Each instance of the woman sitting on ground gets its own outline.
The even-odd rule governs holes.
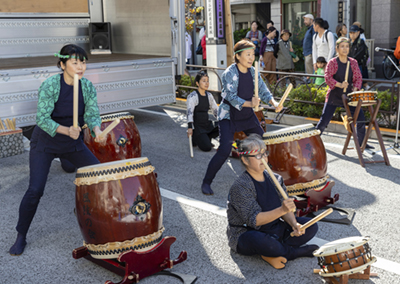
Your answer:
[[[202,71],[197,74],[195,81],[198,89],[189,94],[187,98],[187,106],[188,136],[192,136],[193,146],[198,146],[201,151],[210,151],[212,147],[211,139],[218,137],[219,133],[218,129],[217,122],[209,120],[208,112],[210,108],[216,118],[217,116],[218,107],[211,92],[207,92],[209,85],[209,79],[208,74]]]
[[[266,147],[260,136],[256,134],[252,134],[242,141],[238,141],[238,145],[241,162],[247,170],[233,183],[228,196],[228,207],[227,211],[228,223],[227,233],[230,248],[240,254],[247,255],[259,255],[276,269],[284,269],[286,261],[301,257],[313,257],[313,251],[318,249],[318,245],[304,245],[314,237],[318,229],[317,223],[313,225],[305,231],[300,229],[301,224],[308,222],[310,218],[300,217],[296,218],[292,211],[296,208],[292,198],[283,200],[271,178],[260,159],[265,159],[268,163]],[[276,177],[283,189],[285,189],[282,177],[275,173]],[[295,237],[289,236],[293,230]]]

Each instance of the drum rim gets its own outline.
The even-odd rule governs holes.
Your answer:
[[[364,270],[370,266],[378,260],[373,255],[369,262],[355,268],[350,269],[337,272],[329,273],[325,273],[322,269],[319,273],[320,276],[325,277],[331,277],[340,276],[346,274],[353,274],[361,271]]]
[[[104,169],[113,169],[119,166],[128,166],[132,163],[135,165],[145,162],[149,161],[150,160],[146,157],[136,157],[138,158],[133,158],[121,160],[111,161],[109,162],[92,165],[87,166],[83,167],[77,169],[77,174],[80,173],[87,173],[89,169],[99,168]],[[107,168],[107,166],[115,166],[113,167]]]
[[[315,130],[315,126],[311,123],[307,123],[307,124],[298,125],[287,127],[282,128],[278,129],[279,130],[265,132],[263,135],[263,139],[264,137],[268,138],[272,135],[277,134],[285,134],[289,132],[295,132],[292,130],[300,130],[305,129],[310,130],[308,129],[314,128]]]
[[[362,237],[364,236],[352,236],[354,237],[350,237],[341,239],[327,243],[319,248],[318,250],[314,251],[313,255],[317,257],[320,257],[332,255],[344,252],[364,245],[365,244],[369,241],[370,237],[368,236]],[[341,240],[348,240],[347,243],[343,243],[343,245],[341,248],[337,248],[340,243],[334,243],[339,241]],[[358,239],[358,243],[351,247],[351,242],[356,243],[356,238]],[[347,247],[343,246],[347,244]],[[323,252],[324,247],[325,245],[325,249]],[[331,244],[329,247],[327,245]]]
[[[363,90],[361,91],[357,91],[346,94],[348,95],[346,96],[350,96],[354,94],[370,93],[374,94],[378,94],[378,92],[376,91]]]
[[[311,137],[319,137],[320,133],[320,129],[316,129],[314,125],[310,123],[311,124],[306,124],[295,126],[284,128],[274,131],[264,133],[262,138],[264,142],[267,146],[270,145],[275,145],[283,143],[296,141]]]

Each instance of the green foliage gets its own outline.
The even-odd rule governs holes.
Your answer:
[[[242,39],[246,37],[247,32],[250,31],[250,28],[246,29],[243,29],[235,31],[234,32],[234,40],[235,44]]]
[[[300,59],[299,61],[295,63],[295,70],[298,71],[304,71],[305,69],[304,64],[304,60],[302,42],[303,39],[307,30],[307,28],[304,24],[302,28],[298,25],[295,25],[293,28],[291,40],[292,42],[292,46],[296,54]]]
[[[190,77],[189,75],[182,75],[180,80],[176,83],[179,85],[188,86],[195,86],[195,77],[193,76]],[[191,93],[194,89],[179,87],[178,90],[178,94],[177,92],[178,97],[185,98]]]
[[[380,98],[382,102],[380,106],[380,111],[377,116],[377,120],[379,124],[380,125],[384,127],[389,128],[395,129],[396,127],[396,116],[390,113],[389,114],[391,103],[391,91],[388,89],[384,91],[378,91],[378,95],[377,96],[379,100]],[[393,102],[394,106],[397,106],[397,98],[398,97],[394,96],[394,100]],[[366,112],[366,117],[370,118],[369,112]],[[387,111],[387,113],[385,112],[381,112],[383,111]],[[394,108],[397,109],[397,107]]]

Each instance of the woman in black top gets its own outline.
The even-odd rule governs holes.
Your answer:
[[[218,107],[211,93],[207,92],[209,85],[209,78],[206,72],[199,72],[195,79],[198,90],[191,92],[187,98],[187,104],[188,136],[193,136],[193,145],[198,146],[201,151],[210,151],[212,147],[211,139],[218,137],[219,133],[217,123],[214,121],[209,120],[208,111],[211,109],[215,118],[217,115]]]

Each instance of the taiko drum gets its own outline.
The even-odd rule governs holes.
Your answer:
[[[161,196],[155,175],[154,169],[147,157],[143,157],[94,165],[77,169],[76,177],[76,214],[83,238],[84,243],[92,257],[102,259],[117,258],[120,253],[127,250],[149,250],[161,241],[163,230],[163,213]]]

